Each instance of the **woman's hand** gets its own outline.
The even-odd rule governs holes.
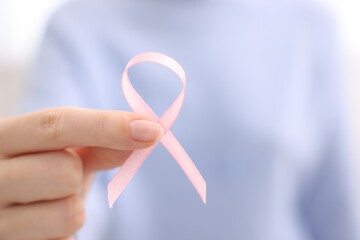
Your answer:
[[[94,172],[120,166],[134,149],[146,148],[156,143],[162,135],[162,129],[160,125],[138,114],[118,111],[100,111],[75,108],[56,108],[12,118],[0,119],[0,239],[9,240],[43,240],[69,238],[85,223],[85,214],[83,199],[90,184]]]

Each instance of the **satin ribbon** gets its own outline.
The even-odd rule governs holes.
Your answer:
[[[179,113],[183,103],[185,95],[186,79],[185,73],[181,66],[173,59],[165,55],[158,53],[149,52],[147,53],[140,54],[131,59],[127,65],[122,76],[122,87],[123,95],[134,112],[146,115],[152,118],[152,120],[159,122],[164,127],[164,134],[160,140],[160,141],[178,163],[200,196],[204,204],[206,203],[206,183],[202,176],[184,149],[169,129],[171,128]],[[139,95],[134,88],[129,80],[128,71],[132,66],[142,62],[152,62],[163,65],[177,74],[182,82],[182,89],[178,96],[162,116],[159,118]],[[155,147],[155,146],[149,148],[140,150],[135,150],[128,158],[108,185],[108,197],[109,205],[112,209],[114,203],[129,182]]]

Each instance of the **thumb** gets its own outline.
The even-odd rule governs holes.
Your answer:
[[[73,149],[80,157],[83,163],[83,188],[81,194],[82,198],[86,198],[88,192],[91,186],[95,176],[95,172],[98,171],[110,169],[121,166],[126,160],[130,155],[133,152],[129,150],[116,150],[104,148],[96,147],[85,147],[81,148]]]
[[[62,238],[60,239],[55,239],[58,240],[75,240],[75,237],[71,236],[73,237]]]
[[[88,173],[92,173],[98,171],[106,170],[118,167],[122,165],[130,155],[133,152],[130,150],[116,150],[104,148],[96,147],[84,147],[80,148],[74,149],[81,159],[83,163],[83,167],[85,175]]]
[[[146,148],[150,147],[158,142],[164,132],[163,128],[158,123],[144,119],[141,119],[129,121],[125,121],[122,119],[123,124],[128,126],[122,128],[127,130],[119,134],[123,148],[116,148],[116,149],[104,147],[80,147],[75,149],[83,161],[84,171],[85,173],[109,169],[121,166],[130,155],[133,149]],[[113,143],[114,139],[112,139]]]
[[[120,133],[122,142],[121,145],[125,145],[127,150],[121,150],[102,147],[83,147],[73,148],[72,150],[77,153],[82,160],[83,165],[84,187],[81,195],[85,198],[93,180],[95,171],[98,171],[110,169],[121,166],[131,154],[133,149],[146,148],[156,144],[163,134],[163,130],[161,126],[154,122],[140,119],[131,121],[128,124],[128,129],[127,133]],[[134,144],[135,141],[138,144]]]

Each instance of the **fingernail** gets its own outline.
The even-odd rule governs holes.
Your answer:
[[[134,140],[139,141],[148,142],[157,141],[163,134],[163,129],[161,125],[155,122],[147,120],[134,120],[130,122],[130,135]]]

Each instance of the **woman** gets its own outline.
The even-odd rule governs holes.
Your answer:
[[[53,17],[44,39],[27,104],[27,111],[58,106],[74,106],[101,109],[128,109],[122,96],[119,81],[124,67],[128,60],[138,53],[152,51],[164,53],[178,60],[184,68],[188,78],[187,93],[182,115],[172,129],[207,180],[208,191],[207,204],[203,206],[179,169],[163,148],[156,148],[112,210],[107,209],[106,186],[114,172],[99,174],[87,202],[88,217],[85,227],[79,234],[79,239],[134,239],[236,239],[301,240],[358,239],[354,193],[355,183],[349,179],[354,170],[349,164],[351,159],[347,142],[346,116],[344,110],[335,36],[330,18],[323,11],[301,1],[256,1],[220,0],[201,1],[121,0],[81,0],[69,3]],[[177,93],[178,87],[173,75],[161,68],[145,65],[134,69],[130,74],[136,88],[158,114],[165,110]]]

